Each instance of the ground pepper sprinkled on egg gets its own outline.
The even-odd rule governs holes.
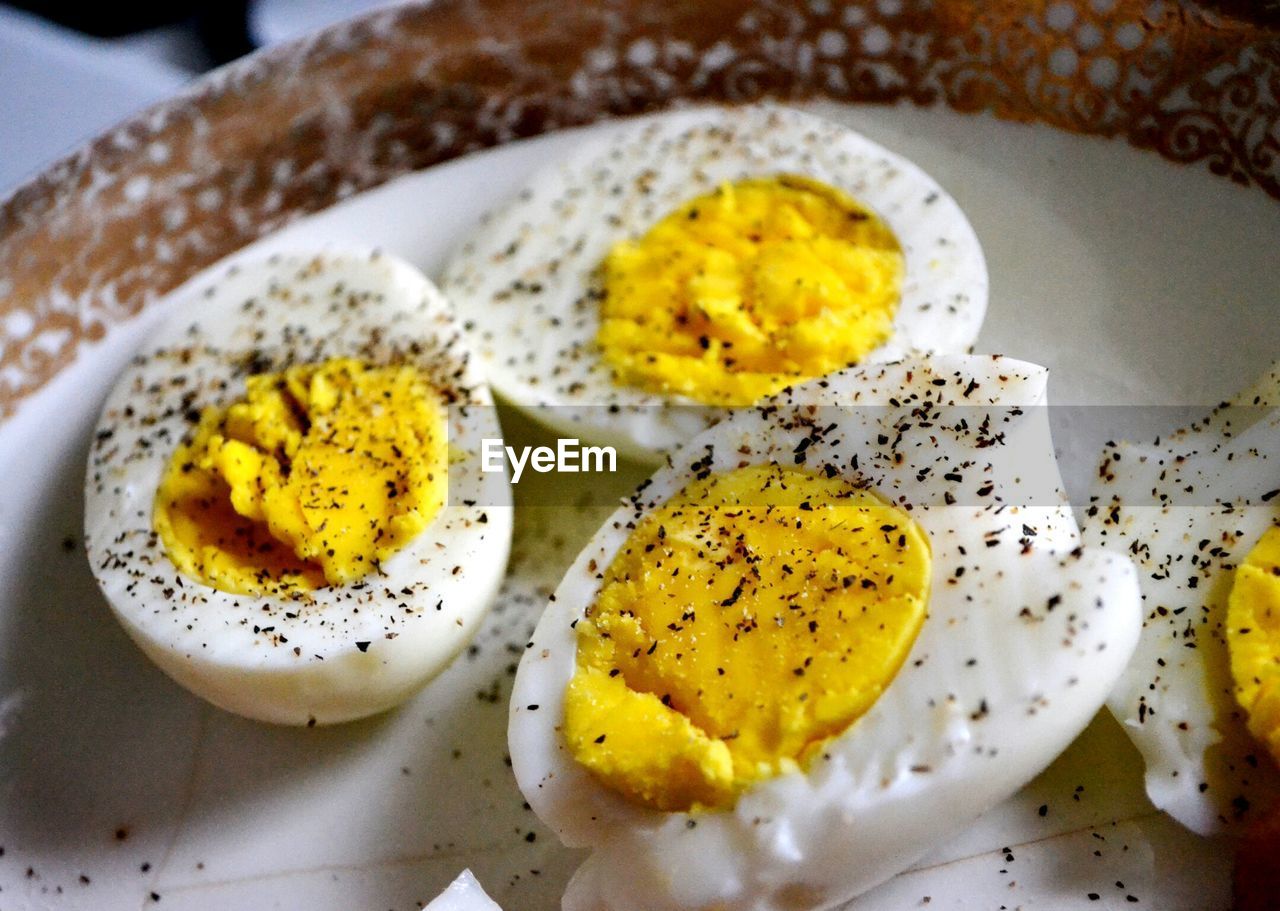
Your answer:
[[[154,524],[176,566],[190,577],[225,591],[253,594],[345,583],[361,577],[423,529],[444,504],[448,454],[442,400],[416,370],[410,366],[371,367],[348,357],[248,377],[245,399],[225,408],[210,407],[201,414],[192,438],[177,448],[157,492]]]
[[[1278,592],[1269,569],[1276,561],[1274,486],[1277,421],[1273,408],[1280,399],[1280,377],[1273,371],[1196,422],[1146,443],[1108,442],[1100,459],[1086,515],[1085,541],[1129,553],[1143,574],[1145,607],[1144,628],[1138,651],[1111,698],[1111,707],[1144,757],[1146,789],[1154,804],[1197,833],[1212,834],[1246,825],[1280,796],[1280,783],[1264,753],[1280,749],[1271,676],[1278,648],[1269,630]]]
[[[648,911],[700,907],[832,907],[905,867],[941,835],[931,823],[906,834],[899,823],[941,805],[955,827],[1001,801],[1049,761],[1091,719],[1127,660],[1138,632],[1139,594],[1132,566],[1122,558],[1082,550],[1056,474],[1048,428],[1029,407],[1043,400],[1044,370],[1000,359],[968,358],[858,367],[737,412],[683,448],[615,512],[568,572],[539,623],[512,690],[510,738],[515,775],[529,804],[570,846],[592,849],[570,886],[566,905]],[[878,626],[856,641],[898,636],[909,643],[895,667],[891,646],[868,656],[840,639],[841,618],[879,611],[878,597],[919,593],[910,570],[917,559],[928,568],[928,618],[913,637]],[[884,688],[860,717],[842,729],[840,714],[868,688]],[[841,523],[841,516],[876,503],[891,515]],[[844,655],[864,668],[867,681],[844,679]],[[830,712],[812,715],[821,693],[833,695]],[[928,535],[921,548],[909,544],[913,523]],[[677,873],[687,861],[697,865],[698,882]]]
[[[278,256],[231,267],[175,303],[175,314],[136,355],[110,394],[97,428],[86,477],[85,544],[97,581],[132,638],[177,682],[222,708],[267,722],[320,726],[374,714],[404,700],[466,647],[501,579],[511,532],[508,485],[480,470],[479,441],[501,433],[448,303],[422,274],[408,264],[377,253]],[[196,573],[212,567],[222,581]]]
[[[681,206],[636,239],[616,243],[602,266],[601,324],[595,341],[620,382],[716,404],[749,404],[786,386],[857,362],[890,337],[905,265],[896,237],[874,213],[833,187],[803,177],[781,176],[730,182]]]
[[[783,386],[851,364],[891,359],[908,350],[957,351],[973,344],[985,313],[988,281],[979,242],[954,200],[916,167],[847,128],[809,114],[765,105],[675,112],[635,121],[597,139],[588,137],[532,180],[510,205],[486,217],[443,269],[443,288],[456,305],[494,389],[518,407],[586,406],[573,421],[572,435],[610,442],[647,461],[707,426],[682,406],[689,398],[713,405],[751,403]],[[662,238],[650,248],[642,238],[655,230]]]
[[[577,670],[566,695],[565,734],[573,754],[602,781],[634,801],[663,810],[726,806],[751,782],[807,763],[827,739],[841,732],[876,700],[905,658],[923,621],[931,575],[930,548],[924,532],[905,512],[843,479],[775,465],[759,465],[701,478],[637,524],[626,545],[605,572],[601,594],[578,628]]]

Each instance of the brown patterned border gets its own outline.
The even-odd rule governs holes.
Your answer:
[[[1084,133],[1120,137],[1179,162],[1205,162],[1211,170],[1280,198],[1280,30],[1273,19],[1260,23],[1167,0],[873,0],[851,5],[834,0],[566,3],[561,0],[438,0],[375,14],[233,65],[196,82],[188,92],[132,119],[51,168],[0,204],[0,419],[70,363],[78,348],[210,263],[287,222],[401,174],[512,139],[692,99],[736,102],[771,97],[947,105]]]

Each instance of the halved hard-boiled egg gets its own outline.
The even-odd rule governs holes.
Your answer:
[[[1046,371],[1005,358],[945,356],[849,369],[730,416],[683,447],[602,526],[556,589],[519,666],[510,707],[509,743],[517,783],[535,812],[570,846],[592,849],[563,899],[565,909],[807,909],[833,906],[893,875],[1041,771],[1092,719],[1133,650],[1140,624],[1136,575],[1125,557],[1084,549],[1061,486],[1043,405]]]
[[[722,407],[750,405],[782,389],[857,363],[891,360],[909,351],[964,352],[976,339],[987,304],[987,273],[978,239],[954,200],[918,167],[851,130],[806,113],[774,106],[685,110],[629,122],[573,150],[565,160],[536,175],[516,201],[491,217],[446,266],[442,286],[457,306],[496,392],[561,430],[615,445],[632,455],[653,458],[720,416]]]
[[[1083,529],[1086,542],[1129,553],[1140,569],[1145,625],[1132,663],[1122,676],[1109,703],[1146,762],[1146,789],[1153,803],[1196,832],[1206,834],[1232,830],[1265,812],[1280,793],[1280,716],[1276,714],[1277,670],[1280,666],[1280,530],[1280,372],[1273,371],[1204,419],[1153,442],[1108,444]]]
[[[97,581],[130,637],[174,680],[219,706],[252,718],[290,724],[332,723],[377,713],[405,699],[445,666],[474,633],[502,578],[511,536],[510,492],[504,475],[480,471],[481,439],[501,437],[488,392],[477,375],[452,312],[436,288],[410,265],[377,253],[280,256],[231,268],[217,280],[173,303],[175,312],[125,370],[106,402],[91,450],[86,481],[86,547]]]

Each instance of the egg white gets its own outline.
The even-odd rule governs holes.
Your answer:
[[[1146,761],[1146,791],[1154,804],[1197,833],[1208,835],[1234,829],[1280,796],[1280,777],[1265,749],[1248,734],[1244,712],[1235,701],[1226,640],[1227,602],[1236,568],[1270,526],[1280,522],[1280,498],[1262,499],[1280,485],[1280,373],[1274,369],[1201,421],[1150,443],[1112,443],[1107,446],[1091,496],[1083,531],[1086,542],[1130,554],[1138,567],[1142,586],[1144,626],[1132,663],[1119,680],[1108,704]]]
[[[495,391],[560,432],[616,446],[620,452],[649,461],[720,418],[724,410],[615,383],[594,342],[601,321],[593,292],[600,287],[597,271],[609,250],[619,241],[640,236],[672,210],[728,181],[778,174],[806,175],[842,190],[878,213],[899,240],[906,261],[901,300],[890,339],[867,357],[868,362],[893,360],[910,351],[955,352],[967,350],[977,337],[987,307],[988,277],[979,241],[957,203],[918,166],[849,129],[804,112],[766,105],[737,108],[690,109],[628,121],[604,136],[584,142],[564,160],[535,175],[515,202],[491,216],[451,259],[443,273],[442,288],[455,304]]]
[[[213,284],[178,295],[173,314],[127,367],[106,401],[90,453],[86,480],[85,541],[92,570],[114,613],[134,641],[175,681],[224,709],[256,719],[287,724],[332,723],[376,713],[402,701],[442,669],[473,635],[504,573],[511,535],[510,491],[505,475],[479,472],[480,438],[501,436],[488,391],[476,374],[449,306],[434,286],[413,267],[384,254],[286,255],[231,268]],[[375,364],[413,363],[449,401],[448,429],[451,452],[464,454],[450,465],[448,502],[429,526],[375,572],[350,584],[322,588],[296,598],[229,594],[180,575],[151,524],[156,491],[169,460],[201,409],[243,397],[245,374],[339,356],[358,357]]]
[[[464,869],[460,875],[439,895],[424,907],[422,911],[501,911],[500,906],[487,895],[478,881],[469,869]]]
[[[592,849],[563,899],[565,911],[671,911],[704,908],[790,911],[833,906],[888,878],[1031,779],[1074,739],[1098,710],[1133,649],[1140,625],[1136,573],[1125,557],[1079,548],[1079,532],[1061,489],[1044,407],[1046,370],[1010,359],[948,356],[850,369],[783,395],[766,407],[740,411],[692,441],[613,515],[579,556],[555,592],[519,666],[510,706],[509,743],[516,779],[533,810],[570,846]],[[800,450],[813,471],[829,464],[908,510],[930,537],[934,570],[927,619],[902,669],[867,714],[834,739],[808,769],[757,782],[728,811],[662,813],[632,805],[591,777],[569,754],[560,733],[565,689],[575,669],[576,622],[598,595],[600,574],[623,546],[635,521],[679,491],[702,468],[717,472],[766,461],[792,466]]]

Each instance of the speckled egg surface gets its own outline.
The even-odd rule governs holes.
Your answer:
[[[174,679],[223,708],[259,719],[294,724],[333,723],[382,711],[406,698],[461,650],[475,631],[502,577],[510,538],[511,510],[505,475],[480,472],[480,438],[501,436],[487,392],[471,367],[462,336],[444,299],[416,269],[387,255],[330,254],[275,257],[234,267],[190,301],[143,347],[116,383],[96,429],[86,479],[85,544],[100,587],[131,637]],[[154,522],[158,489],[175,447],[194,430],[202,409],[232,402],[242,393],[246,377],[342,356],[373,364],[414,366],[446,402],[449,443],[454,453],[448,472],[448,499],[424,530],[367,576],[309,590],[270,590],[256,594],[222,590],[178,570]],[[332,486],[306,495],[323,501],[347,495]],[[376,492],[383,501],[398,494],[394,489]]]
[[[835,906],[886,879],[1032,778],[1088,725],[1131,655],[1140,626],[1137,575],[1126,557],[1079,546],[1078,530],[1062,495],[1043,408],[1046,375],[1042,367],[1002,358],[955,356],[850,369],[778,397],[777,403],[738,413],[691,441],[621,507],[585,548],[556,590],[524,655],[512,694],[510,740],[514,772],[529,803],[568,845],[592,850],[569,884],[567,909],[799,908]],[[576,651],[584,648],[580,623],[598,623],[602,574],[648,515],[694,480],[771,462],[850,480],[905,510],[928,534],[933,581],[922,629],[903,665],[865,715],[826,741],[806,765],[750,785],[730,808],[665,812],[636,805],[592,774],[565,747]],[[696,526],[698,552],[714,552],[717,539],[743,542],[715,560],[722,576],[742,578],[730,597],[687,602],[683,623],[696,609],[737,627],[732,642],[808,621],[808,631],[842,622],[837,606],[825,606],[819,554],[791,549],[783,576],[810,574],[815,585],[772,612],[759,571],[770,559],[747,534],[774,506],[747,498]],[[655,633],[649,652],[685,647],[687,663],[714,640],[676,640],[679,622]],[[672,544],[646,544],[646,561],[674,585]],[[732,643],[716,653],[724,666],[704,684],[710,690],[734,679]],[[783,510],[788,524],[817,521],[819,503]],[[630,685],[660,695],[663,685],[642,664]],[[666,516],[666,542],[694,534],[678,523],[687,509]],[[662,701],[682,712],[697,692]],[[644,625],[655,605],[635,604],[633,616]],[[831,581],[828,593],[858,583],[848,577]],[[858,529],[845,525],[845,546],[853,546]],[[893,539],[903,526],[886,524],[879,529]],[[809,661],[782,674],[803,676]]]
[[[964,351],[975,341],[987,307],[987,271],[979,241],[953,198],[915,164],[845,127],[801,111],[765,106],[693,109],[641,119],[597,141],[584,143],[563,160],[535,175],[517,197],[488,216],[477,233],[463,242],[445,267],[441,288],[454,302],[496,392],[517,405],[532,408],[550,425],[615,445],[626,452],[650,460],[720,414],[717,409],[690,409],[694,401],[683,395],[667,395],[621,383],[601,357],[597,336],[601,326],[602,262],[618,242],[635,239],[682,204],[734,181],[776,175],[804,177],[834,187],[878,214],[900,244],[906,267],[889,337],[867,355],[868,360],[890,360],[908,351]]]
[[[1280,521],[1280,505],[1273,502],[1280,487],[1280,415],[1280,375],[1274,369],[1201,420],[1156,440],[1112,443],[1103,454],[1083,529],[1088,543],[1129,554],[1138,566],[1143,590],[1143,630],[1135,655],[1108,702],[1145,761],[1147,791],[1153,803],[1199,834],[1239,832],[1280,794],[1280,776],[1265,746],[1248,732],[1245,709],[1236,701],[1229,650],[1228,602],[1238,570],[1266,530]]]

